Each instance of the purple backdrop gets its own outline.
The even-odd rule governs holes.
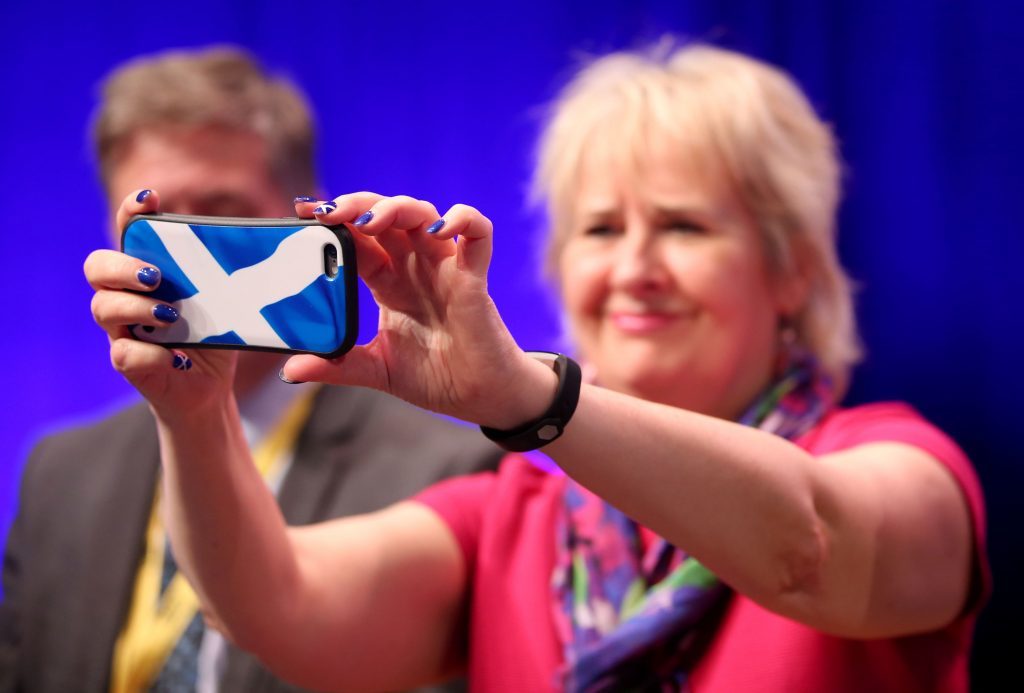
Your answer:
[[[1021,450],[1011,416],[1020,387],[1021,324],[1014,300],[1024,287],[1017,266],[1024,257],[1013,182],[1023,150],[1020,126],[1024,110],[1019,3],[736,1],[561,3],[526,1],[484,11],[476,3],[296,2],[286,6],[225,0],[138,5],[127,12],[83,4],[59,8],[16,0],[0,7],[3,108],[0,112],[0,207],[4,214],[2,290],[7,375],[0,442],[0,537],[4,536],[14,509],[18,473],[32,442],[44,433],[100,414],[134,397],[107,365],[106,340],[90,319],[81,263],[90,250],[107,243],[106,216],[85,138],[97,82],[111,67],[132,56],[168,47],[228,42],[244,45],[306,89],[320,117],[322,180],[331,193],[362,189],[413,194],[445,207],[457,201],[477,205],[495,221],[497,232],[493,284],[497,302],[522,346],[549,347],[558,343],[558,317],[533,273],[539,220],[525,209],[524,196],[539,108],[551,96],[579,54],[639,44],[667,33],[711,40],[767,58],[793,71],[838,132],[847,164],[847,199],[842,212],[842,253],[861,288],[858,305],[870,358],[860,370],[850,401],[899,397],[911,401],[959,440],[976,461],[988,494],[997,595],[983,617],[975,660],[978,687],[994,682],[1002,664],[995,644],[1022,618],[1022,600],[1000,589],[1024,578],[1013,527],[1019,526],[1015,494],[1024,479]]]

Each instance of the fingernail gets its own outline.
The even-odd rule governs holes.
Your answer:
[[[151,195],[152,191],[148,189],[144,189],[138,193],[136,197],[136,202],[141,203],[147,199]]]
[[[371,210],[364,213],[357,218],[353,223],[354,226],[362,226],[370,222],[374,217],[374,212]]]
[[[172,364],[174,369],[184,371],[190,370],[192,366],[192,361],[188,356],[180,352],[173,352],[173,357]]]
[[[179,313],[172,306],[164,304],[158,304],[153,307],[153,315],[159,320],[166,323],[175,323],[179,318]]]
[[[303,381],[292,380],[285,376],[283,368],[279,372],[278,377],[281,382],[288,384],[302,384]]]
[[[137,271],[137,279],[143,284],[148,287],[155,287],[160,281],[161,276],[160,272],[157,268],[149,266],[150,267],[143,267]]]
[[[446,222],[445,218],[441,218],[436,221],[427,228],[426,232],[430,234],[435,234],[441,230],[445,226]]]
[[[309,202],[313,202],[317,201],[317,197],[308,196],[302,195],[304,196],[296,196],[293,202],[296,203],[304,202],[308,203]]]
[[[325,202],[314,209],[314,214],[320,215],[324,215],[334,211],[337,207],[336,203],[330,202]]]

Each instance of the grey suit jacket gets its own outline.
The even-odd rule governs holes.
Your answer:
[[[159,465],[159,452],[154,423],[147,407],[140,404],[92,426],[45,438],[33,451],[23,476],[19,510],[8,539],[3,568],[4,601],[0,606],[0,691],[25,691],[31,693],[99,692],[108,690],[113,647],[128,608]],[[409,496],[444,477],[495,468],[502,454],[476,431],[451,424],[387,396],[364,389],[325,387],[318,393],[312,413],[298,441],[294,459],[278,498],[289,524],[304,524],[334,517],[376,510]],[[221,688],[226,691],[269,692],[297,690],[277,680],[252,657],[232,648]]]

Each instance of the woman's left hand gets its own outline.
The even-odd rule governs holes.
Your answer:
[[[553,371],[524,355],[506,328],[487,290],[487,273],[492,251],[492,223],[476,209],[462,204],[453,206],[442,218],[431,203],[405,196],[389,197],[363,192],[341,196],[329,203],[299,203],[295,208],[300,217],[314,216],[324,224],[344,224],[351,230],[356,245],[359,272],[381,309],[377,336],[368,344],[330,361],[311,356],[295,356],[286,363],[285,376],[293,380],[364,386],[384,391],[424,408],[496,428],[510,428],[543,413],[552,399],[556,381]]]
[[[165,328],[169,321],[157,318],[155,310],[160,303],[149,295],[160,281],[160,269],[138,259],[113,250],[103,249],[92,252],[86,260],[83,268],[87,280],[94,290],[91,307],[95,321],[109,335],[111,364],[147,399],[154,413],[163,421],[209,418],[209,412],[231,398],[237,353],[208,349],[170,350],[159,344],[134,339],[129,330],[130,325],[145,325],[157,330]],[[117,228],[123,228],[134,214],[159,213],[159,193],[137,190],[125,197],[116,213]],[[177,315],[171,306],[163,304],[176,321]],[[140,273],[146,269],[150,282],[144,282]],[[189,370],[187,377],[177,370]]]

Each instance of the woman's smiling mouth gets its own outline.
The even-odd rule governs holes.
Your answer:
[[[614,311],[609,313],[610,322],[619,330],[628,334],[644,334],[659,331],[667,328],[686,318],[683,313],[658,311]]]

